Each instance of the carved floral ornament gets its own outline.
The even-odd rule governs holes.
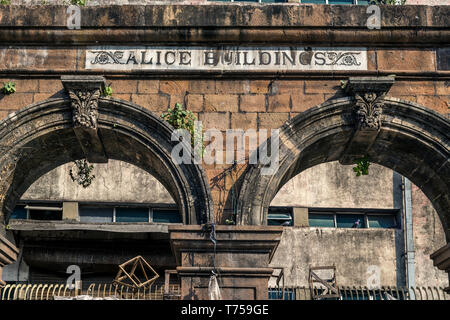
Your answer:
[[[61,79],[67,92],[70,96],[73,115],[73,121],[74,127],[79,127],[97,130],[98,108],[98,100],[101,94],[101,90],[105,85],[105,80],[103,77],[93,76],[63,76]]]
[[[98,107],[98,99],[100,96],[100,89],[89,90],[91,91],[81,90],[69,90],[69,95],[71,99],[72,103],[73,113],[73,121],[75,127],[84,127],[93,129],[97,129]]]
[[[355,104],[355,110],[357,121],[357,129],[360,130],[372,129],[376,130],[380,130],[381,126],[381,116],[383,111],[383,107],[384,103],[382,102],[384,95],[382,94],[380,95],[374,92],[370,92],[372,93],[355,94],[356,103]]]
[[[346,91],[352,94],[355,98],[354,109],[356,121],[356,126],[357,130],[380,130],[382,124],[381,120],[384,106],[384,97],[396,79],[392,76],[385,77],[357,77],[349,79],[345,86]]]

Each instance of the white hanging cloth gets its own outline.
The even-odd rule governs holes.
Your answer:
[[[222,298],[216,275],[214,274],[213,273],[210,277],[208,291],[210,300],[222,300]]]

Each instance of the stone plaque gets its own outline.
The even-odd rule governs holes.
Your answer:
[[[193,71],[233,71],[237,72],[252,71],[277,72],[292,72],[318,70],[367,70],[367,48],[342,48],[280,47],[161,47],[129,47],[110,46],[106,47],[88,47],[86,51],[85,69],[115,70],[144,70],[155,71],[168,70],[188,72]]]

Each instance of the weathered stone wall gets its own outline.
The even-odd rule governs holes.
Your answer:
[[[399,187],[394,188],[394,172],[384,167],[374,164],[370,168],[370,176],[356,177],[352,166],[343,166],[336,162],[319,165],[308,169],[289,181],[278,193],[270,205],[275,206],[321,207],[346,208],[401,208],[401,193]],[[34,183],[30,187],[22,197],[21,200],[40,200],[102,202],[157,203],[173,203],[173,200],[167,190],[153,177],[145,171],[130,164],[114,160],[109,160],[108,164],[94,164],[94,169],[92,173],[96,177],[88,188],[84,188],[71,180],[69,173],[72,164],[67,164],[59,167],[44,175]]]
[[[363,286],[368,285],[368,278],[373,274],[367,270],[372,265],[379,266],[381,274],[381,285],[405,287],[406,277],[403,232],[399,230],[373,229],[360,230],[348,229],[318,228],[285,227],[280,244],[270,265],[273,267],[284,268],[286,286],[308,286],[308,278],[309,266],[317,266],[336,265],[338,285]],[[434,267],[429,255],[445,245],[445,237],[437,216],[422,193],[414,186],[413,195],[413,221],[415,256],[415,286],[429,286],[446,287],[448,283],[448,276],[445,272]],[[272,285],[276,281],[272,278]],[[422,205],[417,201],[423,201]]]
[[[244,130],[248,127],[259,128],[276,128],[282,125],[286,120],[295,115],[321,103],[332,97],[342,96],[339,80],[334,79],[322,80],[277,80],[171,80],[129,79],[123,80],[107,77],[107,84],[111,83],[114,93],[114,97],[134,102],[145,107],[158,114],[177,103],[186,102],[187,109],[200,114],[208,129],[213,124],[224,130],[242,125]],[[1,116],[5,117],[9,113],[20,109],[34,102],[38,102],[50,98],[60,97],[64,95],[60,78],[48,79],[25,79],[14,76],[7,77],[2,76],[0,83],[11,81],[16,83],[17,92],[12,95],[0,95]],[[443,114],[449,114],[449,81],[415,81],[397,80],[388,95],[418,103]],[[415,56],[401,58],[408,66],[414,61],[423,66],[426,58],[421,52],[417,51]],[[237,116],[247,119],[238,123]],[[394,72],[399,69],[390,67],[389,71]],[[435,63],[431,63],[430,70],[435,68]],[[393,56],[398,53],[391,52],[386,55]],[[385,63],[388,65],[393,62],[386,59]],[[48,64],[56,67],[49,59]],[[233,118],[230,113],[237,113]],[[29,59],[28,55],[24,56]]]
[[[0,94],[0,118],[35,102],[57,97],[67,97],[60,80],[61,74],[103,74],[114,91],[113,97],[136,103],[159,115],[179,101],[202,120],[204,129],[216,128],[222,131],[233,128],[246,129],[278,128],[289,119],[325,101],[346,95],[341,88],[341,81],[353,76],[396,75],[396,80],[388,95],[417,103],[442,114],[450,116],[449,106],[450,94],[449,71],[438,67],[438,48],[449,39],[448,10],[444,7],[410,6],[383,10],[381,30],[367,30],[367,15],[363,6],[259,5],[232,5],[172,6],[129,6],[105,8],[93,7],[83,9],[82,31],[66,30],[66,7],[27,8],[23,7],[0,7],[0,27],[11,28],[0,34],[0,83],[10,80],[16,82],[17,93],[10,95]],[[193,75],[186,73],[175,74],[122,71],[101,72],[85,69],[85,51],[89,45],[101,45],[102,41],[127,45],[147,44],[212,43],[243,44],[253,43],[266,45],[300,43],[306,46],[321,46],[368,47],[368,70],[362,71],[260,73],[230,74],[218,72],[207,72]],[[287,228],[272,265],[286,263],[286,276],[295,284],[303,284],[307,269],[296,261],[308,261],[312,264],[336,263],[342,284],[365,284],[367,267],[372,264],[382,266],[382,284],[395,285],[405,280],[400,271],[399,255],[400,237],[396,230],[320,230],[305,228]],[[217,222],[224,222],[231,208],[229,193],[234,181],[244,172],[244,166],[238,166],[233,178],[221,176],[230,164],[203,165],[211,186]],[[438,230],[430,248],[428,221],[419,231],[416,249],[423,252],[417,261],[428,270],[418,270],[418,283],[431,276],[441,279],[439,274],[431,271],[430,262],[422,264],[429,252],[440,246],[442,238]],[[389,191],[373,198],[365,205],[377,207],[386,203],[395,207],[390,171],[372,166],[380,177],[370,182]],[[327,202],[337,206],[363,206],[357,194],[348,194],[339,201],[323,198],[309,199],[306,204],[323,205]],[[326,184],[330,192],[342,193],[344,188],[333,189],[331,184],[344,179],[333,168],[333,174]],[[312,168],[311,180],[318,179],[317,175],[329,171],[333,163]],[[424,210],[414,215],[419,227],[424,220],[433,221],[430,211]],[[63,175],[67,168],[56,170],[50,181],[69,180]],[[50,196],[66,196],[70,191],[50,189]],[[103,196],[112,200],[116,195],[103,186]],[[350,263],[355,265],[355,275],[343,272]],[[281,196],[274,203],[295,203]],[[303,189],[296,189],[301,200],[305,198]],[[35,184],[27,196],[39,191]],[[296,257],[291,261],[281,261],[287,256]],[[349,255],[342,255],[341,246]],[[87,196],[72,190],[78,196]],[[323,250],[326,254],[314,256]],[[326,253],[324,248],[334,248]]]
[[[270,265],[274,267],[284,267],[285,281],[286,285],[308,286],[309,266],[328,266],[335,265],[337,270],[337,277],[338,285],[345,285],[352,286],[357,285],[366,286],[368,278],[371,274],[367,267],[374,265],[380,267],[380,285],[404,286],[404,272],[401,261],[401,231],[397,230],[368,229],[364,230],[349,229],[285,227],[280,244]]]
[[[372,265],[378,265],[381,269],[383,285],[404,285],[405,278],[403,234],[402,230],[365,230],[302,228],[294,227],[285,229],[281,243],[272,262],[272,266],[285,268],[286,284],[307,286],[308,265],[337,264],[339,281],[341,285],[366,285],[368,276],[367,268]],[[277,206],[324,207],[341,208],[401,208],[402,197],[399,176],[391,170],[375,164],[371,166],[368,176],[356,177],[351,166],[343,166],[335,162],[322,164],[306,170],[288,182],[278,193],[270,205]],[[69,165],[58,167],[36,181],[23,196],[22,200],[45,200],[70,201],[172,203],[171,197],[161,184],[148,173],[127,163],[111,160],[106,164],[95,164],[94,171],[96,178],[91,186],[85,189],[70,180],[68,173]],[[415,278],[417,286],[446,286],[447,274],[434,267],[429,255],[445,244],[445,237],[440,220],[428,200],[418,188],[413,186],[413,224],[415,252]],[[17,263],[4,268],[4,280],[16,279],[18,269]],[[19,278],[23,280],[27,274],[26,265],[21,265]],[[348,257],[351,257],[352,268],[348,269]],[[284,259],[291,255],[294,259]]]
[[[430,258],[431,254],[446,244],[444,232],[439,217],[424,194],[414,184],[412,187],[412,201],[413,223],[414,240],[415,262],[415,280],[417,286],[437,286],[446,287],[448,284],[448,275],[444,271],[440,270],[433,266],[433,262]]]
[[[125,5],[134,4],[132,5],[141,4],[139,5],[160,3],[195,4],[197,5],[202,4],[211,4],[211,2],[207,0],[88,0],[86,4],[87,6],[104,5]],[[447,5],[449,4],[447,0],[406,0],[405,4],[410,5]],[[43,4],[41,0],[14,0],[14,4],[29,4],[41,5]],[[44,4],[61,4],[61,0],[46,0]],[[289,0],[285,1],[291,3],[297,2],[301,2],[301,0],[296,1]],[[65,4],[71,3],[67,0],[62,2]],[[232,5],[239,5],[239,3],[235,3]]]
[[[308,267],[313,266],[336,265],[339,285],[367,285],[368,278],[371,274],[367,268],[372,265],[380,267],[382,285],[405,286],[406,273],[404,257],[405,252],[403,230],[368,229],[364,230],[320,228],[285,227],[281,243],[272,261],[271,266],[284,268],[286,285],[293,285],[308,286]],[[434,267],[429,255],[446,244],[445,237],[441,223],[430,203],[419,189],[413,185],[413,223],[415,258],[415,286],[432,286],[447,287],[448,277],[446,273]],[[296,198],[296,193],[301,191],[297,190],[283,195],[285,199]],[[308,177],[304,173],[300,174],[302,180]],[[286,205],[296,200],[278,203]],[[332,206],[325,202],[321,202],[325,206]],[[309,194],[311,199],[317,195]],[[288,260],[284,257],[294,257]],[[328,203],[333,204],[333,199]],[[327,188],[326,184],[321,186]]]
[[[109,160],[108,164],[95,164],[92,173],[95,177],[90,186],[85,188],[72,181],[69,175],[69,171],[73,164],[71,163],[61,166],[49,172],[33,183],[21,198],[23,200],[40,200],[102,202],[150,203],[175,203],[169,193],[162,184],[147,172],[135,166],[124,162],[113,160]]]
[[[183,80],[117,79],[107,77],[107,83],[111,83],[114,91],[113,97],[133,102],[149,109],[157,114],[161,114],[176,103],[185,103],[187,109],[193,111],[202,122],[205,130],[214,128],[224,132],[228,129],[262,129],[279,128],[285,122],[299,113],[330,99],[343,95],[339,80],[270,80],[266,79],[256,80]],[[12,80],[16,82],[17,93],[6,96],[0,95],[0,112],[3,117],[12,112],[22,108],[29,104],[53,97],[65,96],[60,79],[21,79],[11,77],[1,79],[0,81]],[[390,90],[389,95],[418,103],[444,114],[448,113],[449,92],[448,81],[406,81],[398,80]],[[211,185],[217,221],[224,221],[226,217],[222,217],[222,211],[225,206],[232,181],[230,176],[215,180],[230,164],[203,165]],[[410,59],[425,63],[426,57],[418,54]],[[235,171],[234,181],[245,171],[242,167]]]
[[[406,0],[406,4],[411,5],[449,5],[450,3],[447,1],[449,0]]]
[[[343,166],[336,162],[331,162],[312,167],[299,174],[283,186],[271,203],[272,206],[320,207],[331,208],[377,208],[384,209],[401,208],[402,195],[399,183],[400,176],[393,171],[384,167],[374,164],[369,167],[369,175],[357,177],[352,169],[355,166]]]
[[[404,257],[405,251],[403,230],[380,230],[378,234],[370,230],[363,230],[359,233],[354,230],[322,228],[331,246],[321,243],[317,238],[317,233],[322,229],[290,227],[285,229],[281,243],[272,262],[272,266],[285,267],[286,284],[307,285],[308,266],[334,264],[341,267],[338,271],[339,281],[349,285],[367,285],[367,268],[371,265],[376,265],[381,268],[383,284],[405,286],[406,271]],[[278,192],[270,205],[285,206],[346,208],[389,208],[402,209],[401,176],[386,168],[376,165],[371,165],[368,176],[356,177],[351,166],[342,166],[337,163],[326,163],[307,169],[292,179]],[[425,195],[413,183],[412,198],[413,226],[415,261],[415,278],[416,286],[447,286],[448,277],[446,273],[434,267],[429,255],[446,244],[445,236],[440,219]],[[351,264],[358,270],[347,268],[348,257],[360,260]],[[351,238],[343,239],[342,233],[351,232]],[[392,232],[395,236],[395,241],[388,240]],[[296,256],[293,260],[285,259],[286,256]],[[361,243],[361,250],[370,251],[362,253],[358,248]],[[390,263],[386,263],[386,257],[391,257]],[[291,248],[291,243],[299,243]],[[334,252],[339,251],[341,255]]]

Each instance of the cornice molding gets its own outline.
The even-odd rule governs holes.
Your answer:
[[[263,5],[245,5],[204,3],[199,4],[99,5],[81,7],[81,30],[71,30],[67,28],[67,6],[46,5],[42,6],[20,5],[0,6],[0,44],[49,44],[68,45],[128,43],[138,44],[142,43],[218,42],[222,43],[269,42],[280,42],[285,43],[294,41],[306,44],[322,43],[332,45],[346,44],[403,45],[411,45],[420,46],[450,42],[450,6],[383,6],[381,12],[381,29],[367,29],[367,17],[366,6],[350,5],[311,5],[294,3]]]

